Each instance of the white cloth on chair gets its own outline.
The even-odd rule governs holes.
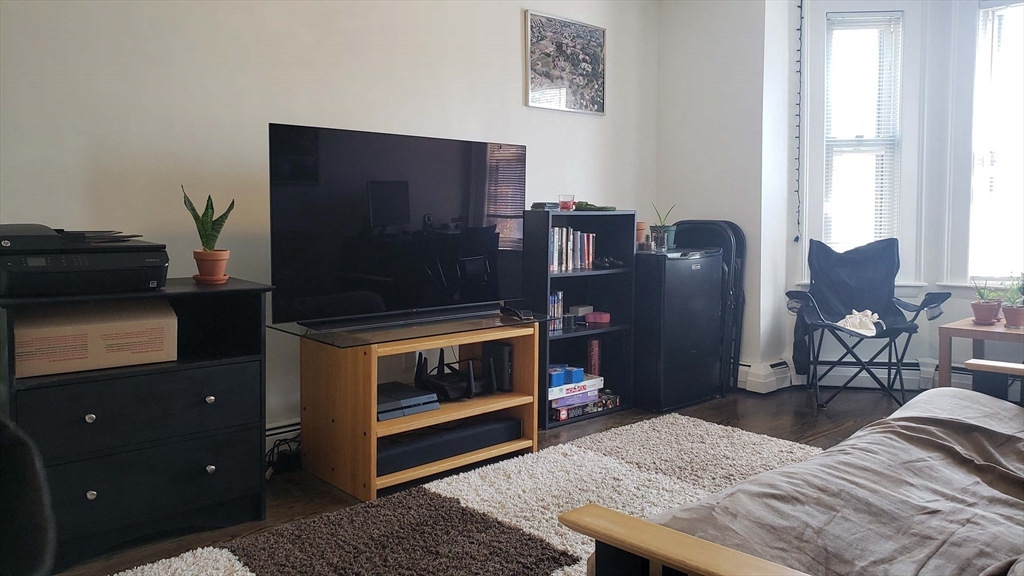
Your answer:
[[[860,311],[852,310],[852,314],[848,315],[837,323],[840,326],[872,338],[877,332],[876,323],[880,324],[884,330],[884,323],[880,321],[878,315],[868,310]]]

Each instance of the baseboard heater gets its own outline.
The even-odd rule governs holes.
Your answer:
[[[514,417],[487,418],[483,417],[478,419],[469,419],[462,421],[454,427],[441,429],[433,428],[378,439],[377,458],[377,475],[381,476],[518,439],[522,437],[522,422]]]

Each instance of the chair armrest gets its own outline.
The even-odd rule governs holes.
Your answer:
[[[592,537],[596,540],[632,554],[654,561],[694,576],[729,576],[738,575],[807,576],[801,572],[653,523],[593,504],[587,505],[564,513],[559,516],[560,523],[579,533]]]
[[[789,307],[791,311],[801,314],[808,324],[827,324],[828,322],[823,316],[812,295],[808,292],[800,290],[793,290],[785,292],[790,303]],[[796,302],[796,306],[792,305]]]
[[[988,360],[970,359],[965,362],[965,367],[973,371],[980,371],[1005,374],[1016,376],[1024,376],[1024,364]]]
[[[911,303],[898,298],[893,298],[894,303],[900,308],[905,311],[915,313],[911,321],[914,322],[922,311],[927,311],[927,319],[934,320],[942,315],[941,305],[952,296],[950,292],[927,292],[919,304]]]

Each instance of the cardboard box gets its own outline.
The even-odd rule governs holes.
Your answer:
[[[171,361],[177,360],[177,318],[166,300],[146,300],[135,302],[103,302],[83,304],[49,306],[45,308],[18,311],[14,318],[15,361],[17,378]]]
[[[603,388],[604,382],[604,378],[599,376],[586,375],[587,379],[580,383],[568,383],[561,386],[548,388],[548,400],[556,400],[564,397],[583,393]]]
[[[589,391],[560,398],[550,402],[552,408],[562,408],[569,407],[581,404],[586,404],[598,400],[599,391],[596,389]]]

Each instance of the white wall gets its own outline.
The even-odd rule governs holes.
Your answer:
[[[737,2],[697,1],[662,3],[659,20],[658,155],[657,201],[666,206],[679,203],[674,219],[718,219],[735,221],[743,230],[747,240],[745,283],[746,300],[740,361],[751,366],[746,381],[746,388],[767,392],[775,388],[776,377],[769,365],[783,357],[789,337],[784,294],[787,286],[786,261],[790,235],[789,202],[793,167],[793,97],[791,86],[795,57],[792,35],[795,4],[787,0],[765,0]]]
[[[567,191],[592,202],[625,208],[648,207],[655,196],[658,6],[649,2],[250,2],[2,2],[0,14],[0,222],[37,222],[70,229],[120,229],[168,244],[172,276],[193,275],[192,249],[198,245],[191,219],[182,206],[178,185],[183,183],[193,199],[212,194],[219,208],[238,201],[218,246],[232,250],[229,274],[269,282],[267,123],[276,122],[527,144],[528,150],[528,203]],[[523,9],[534,9],[607,28],[607,114],[602,117],[523,107]],[[269,334],[268,421],[273,424],[298,418],[297,344],[293,338]],[[723,79],[725,93],[749,87],[745,72]],[[740,116],[729,123],[742,133],[751,126],[751,116],[736,102]],[[708,173],[685,189],[714,191],[715,174]],[[756,192],[756,172],[733,184]]]
[[[793,180],[795,119],[793,112],[795,95],[791,90],[791,78],[794,74],[795,54],[790,44],[793,29],[791,17],[797,13],[794,4],[787,0],[767,0],[765,4],[764,61],[762,100],[761,225],[761,252],[759,352],[759,362],[766,363],[777,362],[790,346],[788,341],[792,339],[785,296],[787,286],[786,265],[787,249],[792,237],[790,200]]]
[[[765,1],[690,0],[662,3],[659,15],[657,203],[663,206],[678,205],[672,219],[718,219],[735,221],[747,237],[748,265],[745,276],[746,307],[740,358],[745,363],[760,362],[761,266],[762,107],[765,36]]]

